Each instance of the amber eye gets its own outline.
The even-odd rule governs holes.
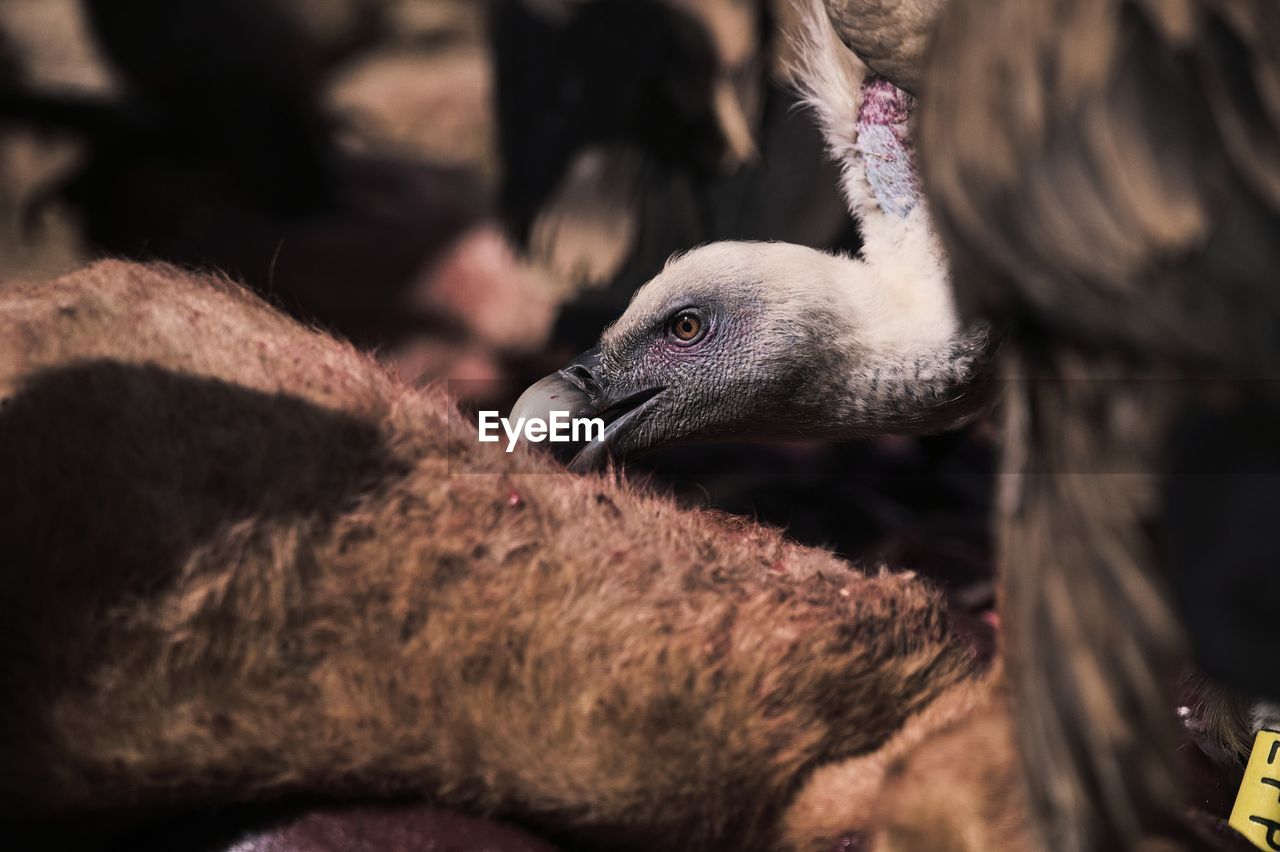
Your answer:
[[[682,343],[690,343],[696,341],[702,333],[703,325],[701,318],[695,313],[686,311],[678,314],[673,318],[670,324],[670,334]]]

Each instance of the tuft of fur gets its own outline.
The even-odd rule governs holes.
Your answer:
[[[856,840],[855,848],[872,852],[910,852],[921,849],[1026,852],[1036,849],[1014,745],[1012,720],[999,667],[983,679],[958,683],[913,718],[876,753],[824,766],[813,774],[788,811],[785,821],[787,844],[799,852],[823,852],[840,847],[842,839]]]
[[[166,268],[107,262],[38,287],[20,289],[0,302],[0,597],[0,653],[8,665],[0,709],[0,819],[7,824],[272,799],[298,794],[336,798],[407,796],[481,815],[497,815],[607,848],[766,849],[776,841],[780,814],[805,778],[819,765],[870,753],[937,696],[973,674],[972,656],[951,636],[939,596],[906,574],[859,574],[827,553],[799,547],[754,524],[676,506],[607,477],[570,477],[543,457],[523,451],[504,458],[509,474],[457,475],[502,448],[477,443],[440,390],[411,391],[354,349],[286,319],[235,285]]]

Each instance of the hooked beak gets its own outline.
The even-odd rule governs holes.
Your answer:
[[[603,435],[593,431],[591,440],[549,444],[553,454],[565,462],[570,470],[579,473],[602,469],[610,459],[621,460],[632,450],[633,429],[641,420],[641,415],[664,388],[654,387],[619,395],[601,372],[599,346],[581,354],[562,369],[545,377],[529,387],[516,402],[509,417],[513,422],[519,418],[549,420],[552,412],[565,412],[571,420],[598,419],[604,422]]]

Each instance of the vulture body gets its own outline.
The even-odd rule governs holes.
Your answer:
[[[227,282],[167,269],[109,262],[37,287],[11,290],[0,303],[0,603],[0,650],[8,668],[0,708],[0,821],[8,838],[34,831],[48,849],[55,829],[98,834],[156,814],[280,801],[407,799],[520,822],[580,848],[776,849],[790,804],[817,767],[874,754],[904,723],[954,690],[969,691],[979,664],[950,630],[939,595],[907,575],[857,573],[826,552],[801,548],[747,522],[690,512],[606,478],[566,477],[544,459],[484,443],[438,390],[414,391],[347,345],[302,327]],[[453,475],[481,463],[504,467],[500,475]]]
[[[1280,362],[1280,63],[1280,6],[1266,0],[953,1],[940,17],[925,79],[921,142],[928,195],[954,267],[958,297],[967,311],[996,319],[1010,330],[1008,399],[1015,416],[1006,465],[1019,485],[1004,523],[1005,621],[1023,757],[1045,837],[1063,851],[1132,848],[1142,836],[1178,835],[1170,685],[1188,638],[1202,668],[1258,698],[1280,695],[1276,623],[1253,603],[1280,593],[1275,561],[1275,488],[1276,372]],[[1213,735],[1230,752],[1247,748],[1249,729],[1220,723]],[[1275,716],[1260,706],[1258,724]]]
[[[896,86],[914,94],[919,94],[924,57],[932,27],[946,0],[828,0],[825,5],[827,14],[838,35],[854,54],[874,72],[884,76]]]

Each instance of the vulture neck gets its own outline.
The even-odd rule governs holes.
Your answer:
[[[861,438],[876,434],[924,434],[957,426],[985,407],[996,339],[985,325],[962,326],[956,315],[946,273],[925,238],[914,244],[908,238],[890,258],[864,259],[826,256],[840,274],[827,305],[833,316],[823,325],[838,330],[812,345],[814,370],[830,373],[824,380],[807,384],[812,398],[800,401],[821,425],[818,431],[840,438]],[[924,230],[908,229],[899,232],[906,238],[914,231],[927,238]]]
[[[982,411],[989,402],[995,340],[985,326],[972,328],[935,345],[902,352],[896,357],[853,364],[845,374],[844,390],[838,399],[827,402],[841,426],[840,437],[857,438],[886,433],[904,435],[930,434],[960,426]]]
[[[826,400],[828,418],[815,407],[813,416],[835,435],[852,438],[887,432],[924,433],[957,425],[984,407],[995,339],[986,326],[961,327],[957,314],[945,256],[934,232],[921,191],[912,144],[913,98],[870,70],[842,44],[820,0],[812,0],[799,45],[798,82],[823,131],[829,154],[841,166],[844,195],[863,235],[862,259],[834,259],[850,265],[839,277],[849,283],[841,289],[844,339],[823,341],[825,346],[844,350],[836,398]]]

